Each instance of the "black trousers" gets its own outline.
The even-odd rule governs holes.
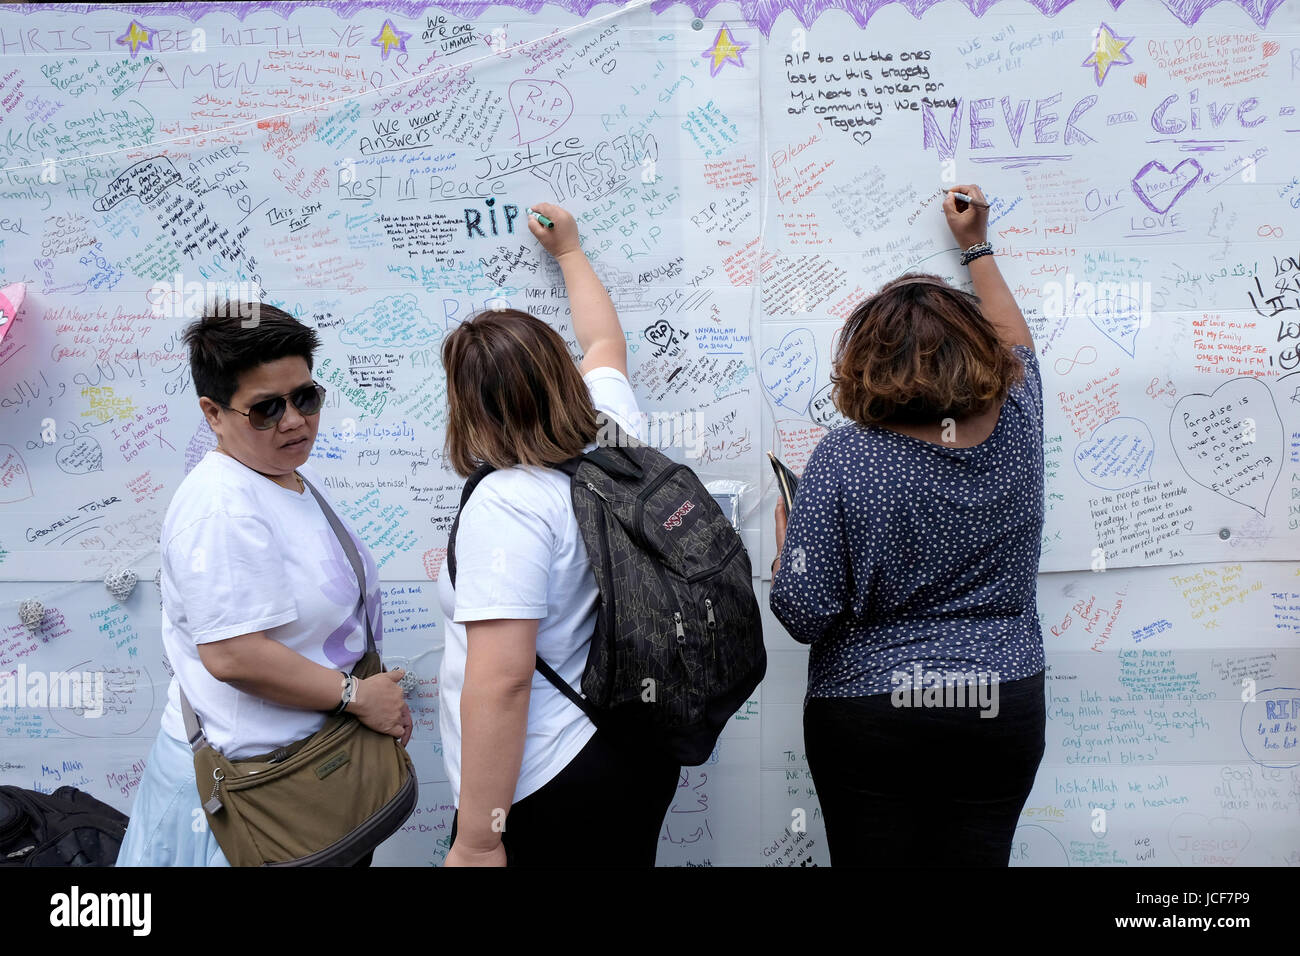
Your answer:
[[[832,865],[867,866],[1007,866],[1017,820],[1030,791],[1045,748],[1044,682],[1042,672],[1031,677],[998,684],[998,715],[981,718],[979,707],[894,707],[890,694],[851,698],[810,698],[804,712],[805,750],[822,810]]]
[[[681,767],[671,760],[636,747],[618,747],[599,729],[574,759],[554,779],[510,808],[502,835],[509,867],[653,867],[664,818],[678,786]],[[457,837],[458,812],[453,818],[451,837],[453,845]]]

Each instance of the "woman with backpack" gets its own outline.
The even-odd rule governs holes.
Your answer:
[[[680,767],[670,759],[639,748],[619,747],[535,668],[539,655],[572,687],[581,682],[596,621],[598,589],[573,509],[569,475],[550,467],[596,447],[598,409],[607,413],[628,433],[640,438],[638,405],[627,377],[626,340],[613,304],[582,250],[574,217],[557,205],[540,203],[528,228],[560,267],[567,288],[575,337],[583,353],[580,372],[560,335],[544,322],[519,310],[484,311],[457,327],[442,343],[448,393],[447,459],[466,478],[484,463],[495,467],[478,484],[461,511],[455,543],[455,585],[444,566],[437,588],[447,630],[440,674],[440,726],[444,760],[457,808],[446,865],[533,866],[654,865],[661,825],[678,783]]]
[[[1044,511],[1043,403],[1038,361],[1029,328],[996,265],[986,238],[988,207],[978,186],[959,186],[949,192],[942,206],[978,298],[927,275],[903,275],[857,306],[838,336],[832,373],[834,403],[850,422],[823,437],[804,469],[789,518],[778,503],[771,609],[796,640],[811,645],[804,722],[806,754],[823,812],[832,865],[1006,866],[1016,824],[1044,752],[1043,643],[1035,601]]]

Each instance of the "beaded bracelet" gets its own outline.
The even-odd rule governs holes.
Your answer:
[[[962,253],[961,260],[961,265],[966,266],[975,259],[985,255],[991,255],[995,252],[990,242],[986,240],[982,242],[974,244]]]

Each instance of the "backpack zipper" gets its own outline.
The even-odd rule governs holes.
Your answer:
[[[717,661],[716,652],[716,632],[717,626],[714,613],[712,600],[709,598],[705,598],[705,606],[707,614],[707,622],[711,651],[711,661],[715,666]]]
[[[677,463],[673,463],[657,476],[650,484],[643,488],[636,501],[633,526],[637,535],[642,537],[644,543],[650,543],[644,536],[645,506],[650,497],[662,486],[682,470],[687,470],[687,466]],[[674,613],[674,621],[678,652],[684,669],[689,673],[689,664],[685,654],[686,637],[683,612],[680,605]],[[676,601],[676,593],[673,589],[667,571],[659,561],[653,561],[654,566],[666,594]]]
[[[639,493],[636,502],[633,525],[638,534],[642,534],[645,505],[648,498],[652,496],[655,491],[678,472],[688,467],[684,465],[676,463],[667,468]]]
[[[688,670],[688,664],[685,653],[686,636],[684,624],[684,617],[679,603],[678,609],[674,612],[673,616],[678,653],[684,668]],[[666,570],[659,561],[652,562],[666,594],[672,601],[677,599],[676,593],[673,589]]]
[[[686,583],[690,584],[716,574],[727,566],[741,547],[742,541],[738,538],[728,550],[718,564],[711,568],[691,575],[685,578]]]
[[[615,598],[612,571],[609,566],[609,561],[602,561],[601,573],[606,587],[599,592],[601,599],[601,614],[605,617],[602,638],[608,646],[607,651],[612,655],[613,632],[616,619]],[[617,520],[613,513],[612,505],[608,498],[594,486],[593,482],[587,481],[584,486],[602,501],[609,513],[601,519],[600,533],[607,559],[609,554],[609,542],[607,520]],[[604,700],[593,702],[600,706],[607,705],[613,689],[612,683],[607,683],[606,691]],[[603,630],[598,626],[597,630]]]

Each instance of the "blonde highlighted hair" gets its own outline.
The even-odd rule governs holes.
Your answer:
[[[550,466],[580,454],[584,446],[596,439],[597,425],[590,393],[562,338],[545,322],[523,311],[510,309],[480,312],[456,328],[443,342],[442,357],[447,379],[449,411],[445,445],[446,458],[460,476],[467,476],[484,463],[503,469],[517,464]]]

